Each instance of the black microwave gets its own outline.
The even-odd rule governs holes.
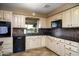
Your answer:
[[[51,24],[51,28],[62,28],[62,20],[60,19],[61,20],[52,21]]]
[[[0,21],[0,37],[10,37],[11,35],[11,22],[4,21]]]

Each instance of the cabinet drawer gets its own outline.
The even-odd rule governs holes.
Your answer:
[[[71,51],[67,49],[65,49],[65,56],[70,56],[71,55]]]
[[[13,53],[12,52],[14,51],[11,49],[3,49],[2,52],[3,50],[3,54]]]
[[[66,56],[70,56],[72,55],[66,54],[64,55]]]
[[[65,49],[65,56],[78,56],[79,54],[79,53],[72,51],[71,51],[67,49]]]
[[[13,48],[12,45],[3,45],[2,49],[12,49]]]
[[[78,48],[74,47],[75,46],[65,45],[65,49],[66,48],[73,51],[78,52]]]
[[[79,43],[71,41],[71,45],[77,47],[79,46]]]
[[[78,56],[79,54],[79,53],[72,51],[71,52],[71,56]]]
[[[64,42],[67,44],[71,44],[71,41],[65,40]]]
[[[61,39],[60,42],[64,43],[64,39]]]

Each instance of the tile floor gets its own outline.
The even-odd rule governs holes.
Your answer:
[[[34,49],[28,50],[24,52],[20,52],[12,54],[11,56],[59,56],[50,50],[46,48],[36,48],[38,49]]]

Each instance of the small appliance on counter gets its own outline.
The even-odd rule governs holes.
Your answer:
[[[51,23],[51,28],[62,28],[62,20],[60,18],[59,20],[53,21]]]
[[[10,37],[11,35],[11,22],[4,21],[0,21],[0,37]]]
[[[13,31],[13,53],[24,51],[25,51],[25,40],[24,29],[20,28],[14,28]]]

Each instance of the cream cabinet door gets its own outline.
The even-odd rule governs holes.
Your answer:
[[[42,47],[42,38],[41,40],[40,36],[28,36],[30,37],[26,37],[26,49],[31,49],[38,48]]]
[[[13,26],[14,27],[18,27],[18,17],[15,15],[14,14],[12,22]]]
[[[47,46],[44,44],[46,44],[47,36],[40,36],[39,40],[40,39],[41,40],[40,44],[42,45],[39,46],[43,47]]]
[[[26,50],[30,49],[30,37],[26,37],[26,41],[25,48]]]
[[[9,38],[0,38],[0,40],[4,42],[2,46],[3,48],[2,47],[3,54],[6,54],[13,53],[13,41],[12,37],[7,37]]]
[[[20,18],[21,16],[20,21],[21,28],[25,28],[25,16],[21,15]]]
[[[72,25],[71,12],[71,10],[66,10],[68,11],[63,12],[62,25],[62,27],[71,27]]]
[[[58,47],[57,54],[62,55],[60,56],[64,56],[65,52],[65,50],[64,43],[59,42],[57,46]]]
[[[71,10],[72,12],[72,27],[79,27],[79,6],[77,7],[76,7]]]
[[[0,20],[4,19],[3,18],[3,10],[0,10]]]
[[[3,11],[3,18],[4,16],[3,20],[8,21],[12,21],[12,12],[8,11]]]
[[[13,21],[13,25],[15,26],[12,27],[24,28],[25,26],[25,17],[22,15],[14,15],[13,19],[14,17]]]
[[[46,41],[47,48],[51,50],[52,50],[52,40],[48,38]]]

